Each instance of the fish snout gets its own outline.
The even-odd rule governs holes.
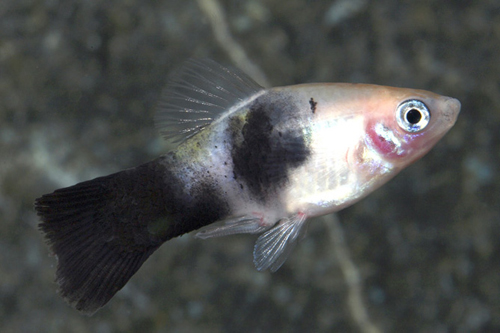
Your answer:
[[[447,97],[446,103],[447,105],[447,107],[450,112],[455,119],[456,120],[461,109],[461,104],[459,100],[451,97]]]
[[[448,97],[444,96],[441,104],[442,116],[444,123],[448,124],[450,128],[454,125],[460,112],[461,106],[461,104],[459,100],[451,97]]]

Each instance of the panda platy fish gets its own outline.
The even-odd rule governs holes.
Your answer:
[[[151,254],[169,239],[198,229],[196,236],[202,239],[241,233],[259,234],[254,250],[254,262],[257,269],[275,271],[282,265],[293,248],[304,235],[308,218],[335,212],[354,203],[384,184],[401,170],[427,153],[454,124],[460,111],[459,100],[425,91],[364,84],[330,83],[305,84],[265,89],[238,70],[230,70],[210,60],[190,60],[172,76],[160,101],[155,121],[159,130],[167,140],[178,144],[174,150],[143,165],[60,189],[36,199],[35,208],[41,220],[40,227],[58,261],[56,277],[62,296],[75,308],[90,315],[107,303],[117,291],[121,289]]]

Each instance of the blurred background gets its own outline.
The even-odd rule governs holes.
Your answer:
[[[0,2],[0,275],[0,332],[114,332],[118,331],[171,332],[321,332],[483,332],[500,330],[500,91],[500,3],[496,0],[413,1],[369,0],[302,1],[296,0],[186,0],[144,1],[21,0]],[[460,99],[463,109],[454,128],[427,156],[402,172],[396,178],[363,201],[341,212],[337,220],[330,216],[310,224],[309,234],[277,273],[257,272],[251,260],[255,236],[245,235],[206,240],[195,239],[191,234],[169,241],[157,251],[108,305],[91,317],[83,316],[60,299],[54,279],[56,263],[38,231],[33,199],[54,189],[138,165],[169,151],[153,126],[154,107],[169,72],[190,57],[206,57],[243,69],[261,83],[273,86],[326,81],[360,82],[425,89]]]

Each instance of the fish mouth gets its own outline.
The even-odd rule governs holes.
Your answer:
[[[443,111],[444,109],[443,114],[442,116],[444,121],[448,124],[450,128],[454,125],[457,119],[461,109],[461,104],[459,100],[451,97],[444,97],[443,104],[444,104]]]

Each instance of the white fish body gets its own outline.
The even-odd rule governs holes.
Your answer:
[[[240,72],[233,72],[209,60],[190,62],[172,77],[160,103],[156,119],[157,127],[168,140],[181,143],[174,151],[144,165],[62,189],[36,199],[36,209],[43,222],[39,225],[59,259],[57,278],[63,296],[79,310],[91,313],[103,306],[128,280],[149,256],[165,241],[190,231],[202,228],[195,236],[205,238],[241,233],[261,233],[254,250],[254,262],[258,270],[268,269],[277,270],[303,235],[307,218],[337,211],[356,202],[386,182],[401,170],[425,154],[455,124],[461,104],[455,99],[424,91],[371,85],[334,83],[301,85],[264,89]],[[107,267],[110,274],[99,271],[94,267]],[[68,264],[77,261],[79,265]]]
[[[273,226],[277,226],[261,236],[257,242],[254,254],[256,267],[260,270],[270,268],[274,271],[280,267],[293,246],[304,225],[307,218],[332,213],[354,203],[385,183],[405,167],[422,156],[453,126],[460,108],[459,102],[455,99],[424,91],[362,84],[328,83],[324,84],[306,84],[275,88],[256,92],[239,102],[237,108],[232,108],[206,129],[211,139],[202,136],[197,140],[186,141],[187,147],[197,144],[207,149],[201,151],[202,161],[198,166],[203,170],[217,170],[218,184],[224,188],[230,202],[232,219],[209,225],[197,233],[197,237],[204,238],[240,233],[259,233]],[[234,161],[231,152],[234,148],[233,140],[227,136],[230,119],[247,116],[255,111],[255,103],[266,115],[275,117],[272,127],[275,133],[295,133],[294,137],[303,139],[308,151],[308,157],[299,165],[288,168],[285,181],[263,202],[255,198],[235,176],[234,163],[221,164],[220,161]],[[420,100],[433,115],[424,128],[416,132],[406,131],[398,125],[396,111],[403,101]],[[283,160],[272,154],[267,162],[256,161],[254,179],[249,180],[259,185],[258,177],[270,169],[279,169],[283,167]],[[287,154],[299,158],[306,148],[295,142],[285,142]],[[258,140],[255,144],[257,151],[264,143]],[[266,186],[263,192],[271,190]]]

